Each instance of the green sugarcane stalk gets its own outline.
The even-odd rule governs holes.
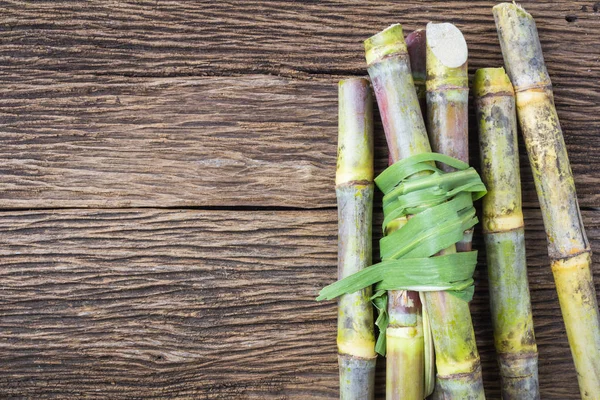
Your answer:
[[[412,77],[401,25],[393,25],[365,41],[366,56],[369,73],[378,103],[391,156],[394,161],[431,150]],[[428,309],[436,352],[436,363],[443,388],[453,399],[484,399],[478,353],[476,347],[468,303],[446,292],[427,292],[422,294]],[[455,251],[455,245],[445,251],[450,254]],[[388,366],[399,362],[388,358]],[[394,304],[390,303],[390,310],[395,313]]]
[[[503,68],[485,68],[477,70],[473,83],[479,132],[482,178],[489,192],[483,199],[483,226],[487,255],[491,312],[495,343],[502,382],[502,398],[506,400],[534,400],[540,398],[538,380],[538,358],[534,332],[527,273],[518,150],[516,113],[513,87]]]
[[[360,78],[339,81],[339,128],[336,176],[336,192],[338,208],[338,279],[342,279],[371,265],[372,255],[372,212],[374,188],[373,177],[373,115],[371,90],[368,80]],[[340,387],[340,399],[348,400],[374,399],[374,381],[376,361],[373,310],[370,299],[371,295],[371,287],[357,292],[341,296],[338,302],[338,333],[337,337]]]
[[[551,83],[544,61],[535,22],[530,14],[515,4],[502,3],[493,9],[506,69],[516,91],[516,105],[518,117],[533,173],[534,181],[542,212],[548,243],[548,250],[561,308],[573,357],[582,399],[598,399],[600,395],[600,317],[591,269],[591,252],[582,221],[576,194],[574,181],[561,128],[555,107]]]

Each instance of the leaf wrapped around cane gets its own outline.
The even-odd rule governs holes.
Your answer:
[[[577,373],[581,396],[585,399],[597,399],[600,394],[600,319],[596,294],[591,269],[591,250],[585,233],[577,200],[574,181],[558,116],[555,108],[551,83],[544,61],[535,23],[531,15],[516,4],[502,3],[493,8],[494,15],[506,68],[515,90],[517,112],[532,170],[548,241],[548,249],[563,317]]]
[[[318,300],[333,299],[342,295],[353,293],[376,284],[373,298],[380,309],[380,335],[385,335],[391,326],[386,308],[388,290],[405,290],[422,292],[424,298],[432,294],[445,293],[448,307],[454,303],[453,299],[466,305],[473,295],[473,274],[477,259],[477,251],[459,253],[447,252],[443,255],[436,255],[442,250],[446,249],[462,239],[464,231],[474,226],[477,221],[472,201],[485,195],[485,188],[476,171],[461,161],[436,153],[423,153],[403,159],[388,168],[374,181],[384,194],[384,230],[397,219],[412,215],[403,226],[381,239],[380,248],[382,262],[369,267],[330,285],[321,290]],[[442,380],[445,394],[469,394],[463,387],[471,377],[460,375],[451,380]],[[401,397],[396,393],[392,393],[389,398],[416,398],[424,395],[423,387],[410,390],[411,397]],[[458,170],[447,174],[434,166],[433,162],[443,163]],[[439,331],[439,316],[434,314],[431,323],[434,334]],[[455,323],[446,329],[462,332],[462,328]],[[407,387],[416,382],[406,381],[401,387]],[[459,341],[455,343],[461,350],[465,346]],[[452,339],[442,340],[443,343],[449,343]],[[464,364],[453,367],[464,368]],[[447,312],[453,317],[452,309]],[[448,387],[448,382],[456,384]]]
[[[523,218],[521,203],[521,192],[515,104],[513,88],[503,68],[486,68],[477,70],[473,83],[479,132],[482,178],[489,192],[483,199],[483,228],[487,252],[491,313],[496,349],[502,382],[502,398],[508,400],[532,400],[539,399],[537,356],[528,283]]]
[[[371,265],[372,251],[372,212],[374,188],[373,179],[373,122],[371,88],[366,79],[357,78],[339,81],[339,129],[336,177],[336,193],[338,205],[338,278],[343,279]],[[337,338],[340,381],[340,400],[366,400],[374,398],[374,381],[376,360],[373,315],[373,308],[370,301],[371,287],[365,287],[358,291],[340,296],[338,304],[338,334]]]

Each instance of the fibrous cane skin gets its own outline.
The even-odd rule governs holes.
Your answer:
[[[338,279],[342,279],[371,265],[372,255],[372,212],[374,188],[373,177],[373,123],[371,90],[368,80],[360,78],[339,81],[339,125],[338,152],[336,174],[336,191],[338,206]],[[340,378],[340,399],[347,400],[374,399],[374,381],[376,360],[373,310],[370,299],[371,289],[367,288],[355,293],[341,296],[338,303],[338,334],[337,338]]]
[[[438,24],[428,23],[426,33],[427,42],[426,49],[426,85],[427,125],[429,137],[433,151],[454,157],[468,163],[468,96],[467,47],[463,35],[454,25],[447,23]],[[436,392],[433,397],[437,399],[452,398],[475,399],[484,397],[483,391],[480,362],[474,340],[474,336],[470,314],[462,312],[452,316],[445,308],[437,306],[452,300],[448,294],[444,293],[445,298],[441,298],[432,305],[427,304],[429,309],[448,321],[458,321],[458,328],[453,328],[459,337],[473,338],[472,342],[466,340],[464,348],[454,347],[452,339],[446,342],[448,325],[442,326],[438,334],[441,338],[436,344],[436,351],[443,346],[447,349],[445,354],[437,355],[438,370]],[[473,233],[472,229],[465,232],[462,242],[456,243],[456,251],[470,251]],[[462,361],[467,362],[459,376],[451,372],[455,365]],[[451,167],[441,165],[440,167],[448,172],[453,171]],[[449,49],[453,52],[448,54]]]
[[[477,70],[473,84],[479,133],[482,179],[489,191],[483,200],[483,228],[486,247],[490,294],[491,313],[496,349],[502,382],[502,398],[506,400],[535,400],[540,398],[538,380],[538,356],[534,333],[527,273],[521,191],[515,103],[513,87],[503,68],[487,68]]]
[[[431,151],[411,73],[406,46],[401,25],[393,25],[365,42],[368,70],[376,96],[391,156],[396,161],[413,155]],[[476,347],[468,303],[446,292],[425,292],[423,296],[427,304],[436,352],[436,363],[439,373],[444,379],[449,390],[449,396],[458,399],[484,399],[478,353]],[[476,389],[472,394],[455,387],[466,379],[469,385],[458,385]],[[455,252],[455,246],[451,246],[446,252]],[[388,369],[392,363],[401,361],[388,360]],[[391,308],[390,315],[398,310]],[[399,396],[393,397],[389,398],[408,398]],[[390,307],[396,306],[390,301]]]
[[[562,313],[577,374],[582,399],[598,399],[600,395],[600,322],[597,300],[591,270],[591,251],[584,229],[578,204],[573,177],[562,132],[555,107],[550,79],[546,69],[535,23],[531,15],[515,4],[501,3],[493,9],[506,69],[515,89],[517,113],[532,170],[548,241],[548,249]]]

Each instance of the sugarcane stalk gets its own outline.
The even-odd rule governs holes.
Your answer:
[[[428,23],[426,33],[427,37],[426,66],[427,75],[426,86],[427,110],[427,130],[433,151],[453,157],[468,163],[469,159],[468,148],[468,98],[469,90],[468,83],[467,60],[468,51],[466,42],[460,30],[450,23]],[[442,164],[441,169],[450,172],[452,168]]]
[[[404,86],[396,92],[393,87],[395,77],[399,72],[410,75],[410,66],[406,47],[400,25],[393,26],[365,41],[366,56],[374,91],[377,99],[392,163],[398,161],[406,148],[413,148],[420,152],[431,151],[426,137],[412,137],[396,135],[394,131],[407,131],[413,124],[423,123],[412,79],[397,83]],[[386,357],[386,400],[422,400],[424,396],[424,342],[420,300],[417,292],[405,291],[388,291],[388,305],[389,323],[386,333],[387,350]],[[411,120],[401,120],[394,117],[395,110],[402,106],[405,102],[410,102],[412,109],[416,110],[418,117]],[[386,62],[372,62],[371,56],[376,60],[387,55],[378,51],[394,50],[396,45],[402,47],[402,57],[385,58]],[[388,228],[389,233],[399,229],[407,222],[407,218],[403,217],[393,221]],[[402,91],[410,91],[413,96],[402,97]],[[396,39],[396,35],[402,38],[401,43]]]
[[[427,49],[426,40],[426,29],[418,29],[406,36],[406,43],[414,85],[419,103],[421,114],[424,120],[427,121],[426,84],[427,73],[426,68],[426,53]],[[431,330],[424,326],[424,357],[430,361],[424,364],[429,369],[425,371],[425,394],[431,393],[435,388],[435,361],[431,334]]]
[[[450,23],[428,23],[426,33],[426,80],[427,130],[433,151],[453,157],[468,163],[468,97],[469,93],[467,64],[468,52],[466,42],[460,30]],[[471,251],[472,245],[473,229],[464,232],[463,240],[456,244],[456,252]],[[439,379],[433,399],[443,399],[445,395],[443,382]],[[450,172],[454,169],[446,165],[438,165],[442,170]]]
[[[427,130],[433,151],[453,157],[465,162],[469,163],[469,142],[468,131],[469,113],[468,109],[469,89],[467,66],[468,51],[466,42],[460,30],[450,23],[435,24],[430,22],[427,26],[426,68],[427,74],[426,86],[427,110]],[[481,381],[481,370],[479,366],[479,356],[473,342],[474,351],[472,361],[473,369],[467,373],[472,374],[469,380],[475,384],[471,388],[463,387],[465,380],[450,381],[444,378],[444,368],[438,369],[438,382],[435,398],[454,398],[458,396],[483,396]],[[471,251],[471,244],[473,237],[473,228],[465,232],[462,240],[456,244],[456,252]],[[472,327],[469,314],[462,314],[455,317],[464,320],[465,331],[460,334],[465,337],[475,336],[467,330]],[[454,358],[447,358],[443,355],[438,357],[438,364],[453,363],[462,355],[458,352]],[[442,165],[438,167],[448,172],[453,171],[452,167]],[[445,387],[452,387],[455,392],[448,392]],[[449,342],[447,346],[453,346]],[[468,315],[469,321],[465,320]]]
[[[580,214],[573,177],[562,132],[554,103],[551,83],[544,61],[535,22],[530,14],[515,4],[501,3],[493,9],[506,69],[515,89],[517,113],[533,173],[534,181],[541,209],[548,242],[548,249],[562,313],[577,374],[581,396],[585,399],[598,399],[600,395],[600,320],[597,301],[591,269],[591,252]]]
[[[426,121],[426,29],[418,29],[406,36],[406,44],[414,85],[419,103],[421,114]],[[423,353],[425,361],[424,366],[424,390],[425,396],[434,390],[435,380],[435,364],[433,340],[431,336],[431,330],[427,324],[423,328],[423,338],[424,342]],[[413,296],[421,301],[420,297],[413,291]],[[389,164],[392,165],[393,161],[390,156]],[[424,322],[428,322],[426,314]],[[422,310],[420,315],[424,316]]]
[[[413,81],[401,25],[393,25],[367,40],[365,46],[369,73],[376,96],[391,156],[394,161],[431,150]],[[478,352],[477,352],[468,303],[445,292],[424,292],[423,296],[430,314],[430,320],[436,352],[436,364],[444,390],[456,399],[480,399],[484,398]],[[450,253],[455,251],[455,245],[445,251]],[[398,361],[388,360],[388,365]]]
[[[338,208],[338,279],[342,279],[371,265],[372,255],[372,212],[374,188],[373,177],[373,122],[371,88],[367,79],[356,78],[339,81],[339,125],[338,152],[336,174],[336,192]],[[370,300],[372,288],[366,288],[357,292],[340,296],[338,303],[338,333],[337,337],[340,385],[340,399],[347,400],[373,399],[376,356],[372,305]]]
[[[502,398],[506,400],[534,400],[540,398],[538,380],[538,356],[534,333],[527,272],[521,192],[515,104],[513,87],[503,68],[486,68],[477,70],[473,84],[479,135],[482,177],[488,191],[483,200],[483,228],[487,254],[487,258],[491,313],[495,344],[502,383]]]
[[[429,23],[427,27],[426,68],[426,78],[427,129],[432,147],[435,152],[451,156],[467,163],[469,162],[468,138],[468,101],[469,91],[468,82],[467,59],[468,52],[466,42],[460,30],[450,23],[443,23],[439,24]],[[473,229],[466,231],[462,240],[455,245],[458,252],[471,251],[472,245]],[[453,168],[445,165],[438,166],[449,173]]]

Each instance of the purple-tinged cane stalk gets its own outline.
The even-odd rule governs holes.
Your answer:
[[[423,124],[415,89],[412,80],[396,79],[400,75],[410,75],[409,59],[400,24],[393,26],[365,41],[366,56],[370,75],[382,118],[391,160],[395,162],[409,155],[430,151],[426,135],[411,137],[395,133],[409,131],[414,125]],[[386,399],[422,400],[424,396],[424,341],[420,299],[418,292],[406,291],[388,291],[388,304],[389,324],[386,331],[387,352],[386,357]],[[407,106],[416,113],[409,120],[396,118],[396,109]],[[400,228],[408,220],[404,217],[391,222],[388,233]],[[410,147],[414,152],[406,152]],[[410,95],[404,96],[408,91]]]
[[[536,400],[540,398],[538,380],[537,348],[535,340],[527,273],[519,162],[515,101],[513,87],[503,68],[485,68],[477,70],[473,85],[479,134],[482,176],[489,193],[483,198],[483,228],[487,253],[491,313],[496,349],[502,382],[502,399],[507,400]]]
[[[418,29],[409,34],[406,38],[406,45],[410,60],[411,72],[421,111],[422,117],[426,120],[427,105],[426,104],[426,29]]]
[[[336,177],[336,192],[338,207],[338,279],[342,279],[371,265],[372,255],[372,212],[374,188],[373,177],[373,122],[371,88],[367,79],[355,78],[339,81],[339,129]],[[371,289],[367,288],[355,293],[341,296],[338,303],[338,334],[337,338],[340,382],[340,399],[347,400],[373,399],[376,358],[373,316],[373,308],[370,301]]]

